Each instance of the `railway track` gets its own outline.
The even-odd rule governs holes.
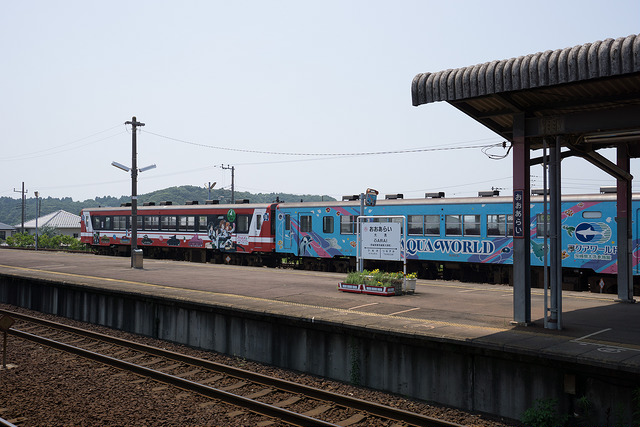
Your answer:
[[[167,384],[241,408],[271,420],[277,420],[288,425],[307,426],[433,426],[444,427],[460,425],[419,414],[351,397],[214,362],[154,347],[1,309],[0,313],[10,316],[17,321],[8,332],[17,337],[80,356],[107,365]]]

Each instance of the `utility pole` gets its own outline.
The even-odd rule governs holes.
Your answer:
[[[133,116],[131,121],[124,122],[132,126],[132,162],[131,173],[132,181],[131,204],[132,209],[131,212],[131,267],[134,268],[134,252],[137,248],[137,177],[138,173],[137,162],[137,141],[136,137],[137,131],[137,127],[145,126],[145,124],[137,121],[135,116]]]
[[[22,203],[22,212],[21,221],[22,219],[21,226],[21,233],[25,232],[24,226],[25,218],[25,193],[29,191],[24,189],[24,182],[22,182],[22,190],[17,190],[14,188],[13,192],[18,192],[22,193],[21,199]]]
[[[234,180],[234,172],[235,168],[236,167],[227,165],[226,167],[223,165],[221,165],[221,168],[226,170],[230,169],[231,171],[232,176],[231,193],[231,203],[234,204],[235,202]]]
[[[38,248],[38,228],[39,208],[39,192],[34,190],[34,194],[36,199],[36,217],[35,222],[36,220],[35,228],[35,249],[37,252]]]

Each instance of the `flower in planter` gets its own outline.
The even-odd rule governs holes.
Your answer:
[[[365,283],[365,272],[350,272],[351,273],[348,273],[346,278],[344,283],[360,285]]]
[[[371,271],[365,270],[361,272],[349,272],[345,280],[345,283],[354,284],[367,284],[380,287],[388,287],[401,285],[403,281],[404,275],[402,272],[393,273],[383,272],[377,269]]]

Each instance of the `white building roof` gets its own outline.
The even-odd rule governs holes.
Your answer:
[[[81,220],[80,216],[61,210],[60,210],[38,218],[38,227],[42,227],[46,226],[58,229],[79,229]],[[25,222],[24,228],[36,229],[36,220],[35,219]],[[21,223],[15,226],[17,227],[21,227]]]

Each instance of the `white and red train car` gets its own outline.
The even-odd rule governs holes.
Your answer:
[[[250,204],[246,203],[229,205],[175,205],[165,202],[158,205],[145,205],[137,208],[137,247],[143,249],[145,253],[157,258],[169,258],[205,262],[209,261],[251,265],[270,265],[275,263],[274,251],[275,247],[275,225],[274,220],[276,204]],[[82,211],[81,240],[95,248],[101,253],[126,255],[130,253],[131,245],[131,206],[109,207],[87,208]]]

